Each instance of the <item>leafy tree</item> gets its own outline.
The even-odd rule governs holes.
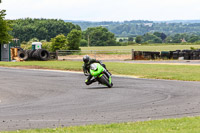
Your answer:
[[[196,35],[193,35],[193,37],[192,35],[188,41],[189,42],[193,43],[199,40],[200,40],[200,37]]]
[[[173,42],[173,38],[170,36],[168,36],[165,40],[166,43],[172,43]]]
[[[50,42],[45,42],[47,41],[43,42],[41,40],[42,44],[42,48],[48,50],[49,51],[53,51],[51,50],[52,46],[52,43]]]
[[[66,49],[67,47],[67,40],[65,35],[61,34],[59,35],[58,35],[54,38],[51,39],[52,44],[51,47],[51,51],[55,52],[57,50]]]
[[[147,33],[142,36],[137,36],[136,39],[136,43],[162,43],[162,41],[160,37],[158,37],[155,35],[151,33]]]
[[[151,39],[151,41],[156,38],[156,36],[150,33],[145,33],[147,34],[144,34],[142,38],[143,38],[143,42],[150,41]]]
[[[162,40],[163,41],[166,39],[167,35],[163,33],[162,32],[160,37]]]
[[[186,41],[190,40],[191,36],[191,35],[185,33],[183,34],[177,34],[168,36],[165,40],[165,42],[170,43],[181,43],[184,39]]]
[[[176,43],[181,43],[182,36],[180,35],[182,34],[175,34],[173,37],[173,41],[171,42]]]
[[[162,43],[162,42],[161,38],[158,37],[151,33],[147,33],[145,34],[144,34],[142,38],[143,38],[143,42],[154,43]]]
[[[28,18],[24,19],[12,20],[8,21],[13,25],[13,30],[11,33],[14,37],[19,39],[22,41],[29,41],[30,39],[35,37],[39,39],[40,40],[45,40],[50,41],[52,37],[53,38],[60,34],[67,36],[67,35],[72,29],[76,29],[80,30],[82,29],[78,26],[71,23],[67,23],[62,20],[52,19],[35,19]]]
[[[0,43],[2,43],[0,44],[7,43],[11,40],[12,36],[11,35],[10,36],[8,32],[12,30],[10,27],[9,23],[5,20],[4,21],[5,17],[6,14],[4,13],[7,11],[3,10],[0,10]]]
[[[167,36],[167,35],[163,33],[159,32],[155,32],[152,34],[162,39],[163,42],[166,38]]]
[[[137,36],[135,41],[137,42],[135,43],[142,43],[142,36]]]
[[[133,37],[128,37],[128,41],[131,42],[133,42],[134,38],[133,40]]]
[[[81,39],[80,43],[80,47],[81,46],[83,47],[88,46],[88,41],[84,39]]]
[[[156,37],[161,37],[161,32],[154,32],[153,35],[158,36]]]
[[[83,37],[84,39],[89,41],[90,44],[88,45],[93,46],[112,46],[117,45],[115,35],[112,33],[108,31],[109,30],[103,27],[92,27],[94,28],[89,28],[85,31],[83,33]]]
[[[123,38],[122,40],[120,37],[119,42],[123,42]]]
[[[153,39],[153,43],[162,43],[162,40],[158,37],[157,37]]]
[[[77,30],[75,29],[71,31],[67,36],[68,47],[70,47],[67,49],[72,50],[80,50],[79,45],[80,47],[81,35],[82,34],[80,30]]]
[[[32,43],[33,42],[39,42],[39,39],[35,37],[31,39],[28,41]]]

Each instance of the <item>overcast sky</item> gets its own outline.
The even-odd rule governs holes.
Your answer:
[[[196,20],[200,20],[200,0],[2,0],[2,3],[0,5],[0,9],[7,9],[7,14],[6,19],[31,18],[51,18],[67,20],[75,20],[98,21],[113,21],[136,20]]]

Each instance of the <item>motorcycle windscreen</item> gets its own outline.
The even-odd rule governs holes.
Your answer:
[[[95,63],[97,67],[97,69],[95,70],[90,69],[90,73],[91,75],[96,77],[97,76],[101,74],[104,70],[104,69],[99,63]]]

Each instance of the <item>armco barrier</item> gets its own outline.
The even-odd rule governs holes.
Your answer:
[[[155,52],[147,51],[136,51],[132,50],[132,60],[147,60],[164,59],[171,59],[178,60],[176,59],[192,60],[200,60],[200,49],[196,50],[184,50],[168,51]]]

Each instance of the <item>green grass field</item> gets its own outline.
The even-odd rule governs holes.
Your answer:
[[[47,129],[39,129],[27,130],[23,130],[4,132],[0,132],[1,133],[199,133],[200,131],[200,117],[184,117],[186,118],[172,119],[157,120],[141,122],[127,123],[112,124],[104,125],[91,125],[83,126],[67,127],[63,128]]]
[[[109,62],[105,62],[106,65],[108,69],[112,74],[136,76],[142,78],[164,79],[174,80],[193,81],[200,81],[200,66],[198,65],[177,65],[157,64],[141,64],[123,63]],[[38,61],[28,61],[24,62],[0,62],[0,66],[20,67],[25,66],[31,68],[39,68],[52,69],[65,70],[82,71],[82,64],[84,64],[80,61],[44,61],[46,62]]]
[[[124,46],[114,46],[98,47],[81,47],[81,50],[129,50],[134,49],[136,51],[159,51],[157,52],[164,51],[170,51],[179,50],[190,49],[192,47],[196,48],[200,48],[200,45],[186,45],[176,44],[172,45],[166,44],[150,44],[146,45],[140,45]]]

